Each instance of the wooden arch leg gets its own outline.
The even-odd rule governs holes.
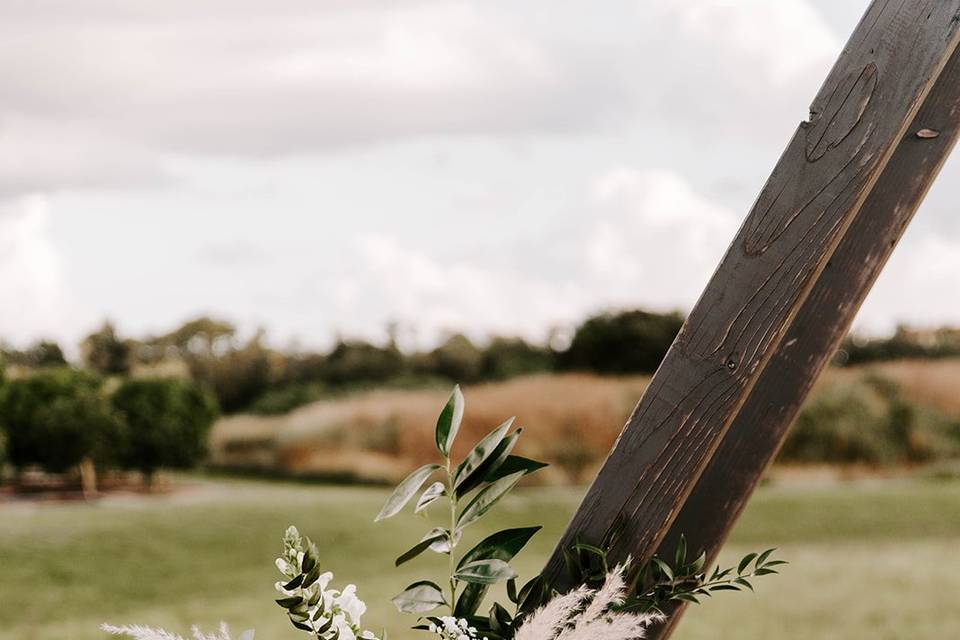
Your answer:
[[[572,587],[564,572],[563,554],[577,535],[596,543],[615,528],[620,532],[611,549],[612,560],[647,559],[681,530],[700,546],[715,553],[767,462],[774,454],[794,413],[843,332],[952,144],[956,134],[954,87],[960,87],[951,64],[939,99],[927,97],[957,47],[960,0],[874,0],[813,103],[810,120],[801,124],[721,263],[650,384],[543,572],[560,591]],[[940,137],[915,139],[914,125],[941,130]],[[931,108],[938,124],[921,122],[918,112],[926,100],[923,118]],[[937,101],[949,103],[950,118],[940,118]],[[701,527],[710,516],[717,519],[702,534],[684,527]],[[712,493],[719,477],[724,494]]]
[[[937,81],[868,198],[787,331],[783,339],[661,543],[658,554],[670,558],[683,533],[691,550],[705,551],[712,563],[763,473],[779,449],[806,395],[842,340],[863,301],[956,142],[960,126],[960,52],[958,48]],[[650,638],[666,638],[679,619],[679,610],[671,616],[667,627],[650,634]]]

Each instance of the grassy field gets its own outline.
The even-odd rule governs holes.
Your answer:
[[[235,481],[195,481],[191,488],[161,498],[113,497],[95,504],[10,504],[0,506],[0,640],[79,640],[104,637],[95,630],[100,621],[149,623],[186,630],[193,621],[209,626],[224,618],[237,629],[256,626],[260,639],[279,640],[298,637],[271,600],[279,536],[287,523],[295,523],[319,543],[326,565],[337,574],[335,582],[356,581],[371,609],[367,620],[374,629],[390,619],[390,638],[412,638],[390,609],[389,597],[413,579],[444,570],[438,556],[424,557],[395,570],[391,560],[429,525],[407,516],[373,527],[371,521],[386,493],[380,489],[316,487]],[[683,640],[716,639],[938,639],[960,636],[960,481],[887,480],[842,484],[768,486],[761,489],[738,526],[725,555],[729,559],[746,550],[776,545],[790,562],[783,575],[760,579],[757,594],[719,594],[716,599],[689,612],[675,637]],[[579,490],[534,488],[519,491],[486,526],[505,526],[541,522],[547,526],[518,559],[517,568],[526,575],[538,569],[579,498]],[[485,534],[479,525],[469,538]]]

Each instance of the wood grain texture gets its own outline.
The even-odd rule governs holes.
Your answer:
[[[810,120],[800,125],[722,262],[663,361],[547,565],[543,573],[561,590],[568,588],[561,555],[578,534],[595,543],[616,526],[621,531],[611,550],[615,561],[630,555],[643,560],[654,553],[723,437],[862,204],[956,45],[960,0],[877,0],[871,5],[813,103]]]
[[[881,271],[956,142],[960,128],[960,48],[952,56],[839,245],[785,335],[659,547],[658,555],[671,558],[682,533],[686,536],[689,549],[696,555],[705,550],[709,564],[715,561],[721,547],[769,463],[774,458],[811,387],[845,335],[867,293]],[[649,639],[664,639],[677,623],[682,607],[670,614],[668,625],[651,631]]]

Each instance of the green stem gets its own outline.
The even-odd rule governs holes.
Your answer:
[[[455,558],[454,553],[457,504],[455,489],[453,485],[453,479],[451,475],[451,462],[448,456],[446,460],[446,472],[448,500],[450,507],[450,518],[449,541],[450,545],[449,554],[449,581],[451,596],[449,604],[451,617],[454,615],[455,605],[456,601],[457,581],[454,576],[455,572]]]

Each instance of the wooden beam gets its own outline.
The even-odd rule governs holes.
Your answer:
[[[782,341],[660,545],[658,553],[663,557],[671,557],[682,533],[691,551],[707,553],[708,563],[712,563],[762,475],[780,447],[807,393],[843,338],[871,286],[876,279],[950,153],[960,133],[960,49],[956,50],[898,145],[892,157],[810,294],[791,324]],[[653,631],[648,638],[666,638],[681,616],[679,607],[664,628]]]
[[[643,560],[655,552],[733,420],[747,398],[889,160],[941,70],[957,46],[960,0],[876,0],[869,8],[814,101],[809,122],[801,123],[737,236],[665,358],[543,572],[558,589],[569,589],[561,555],[578,534],[595,543],[616,527],[620,532],[611,550],[614,561],[630,555]]]

